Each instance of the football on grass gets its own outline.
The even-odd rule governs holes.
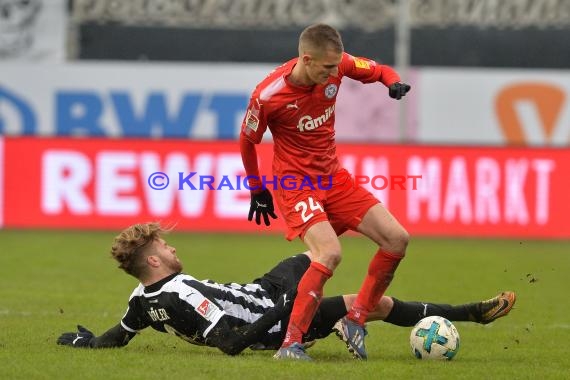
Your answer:
[[[410,341],[412,353],[417,359],[431,359],[450,360],[455,357],[459,349],[460,341],[459,333],[454,325],[448,320],[440,316],[432,316],[421,319],[412,330],[410,337]]]

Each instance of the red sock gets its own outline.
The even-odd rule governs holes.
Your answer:
[[[285,338],[281,347],[287,347],[294,343],[301,343],[303,334],[306,333],[316,312],[323,294],[323,288],[326,281],[332,276],[333,272],[325,266],[317,262],[313,261],[299,282],[297,290],[297,295],[295,300]]]
[[[368,315],[376,306],[392,280],[395,271],[402,257],[387,252],[379,249],[369,264],[368,273],[365,278],[357,297],[348,314],[348,318],[356,322],[361,325],[365,323]]]

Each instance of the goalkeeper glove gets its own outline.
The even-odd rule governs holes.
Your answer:
[[[389,95],[390,97],[398,100],[405,96],[407,92],[409,92],[411,88],[411,86],[405,83],[397,82],[389,86]]]
[[[63,333],[57,340],[57,344],[62,345],[66,345],[76,347],[78,348],[83,347],[90,347],[90,342],[96,337],[93,333],[86,328],[78,324],[78,333],[72,332]]]
[[[270,226],[269,215],[274,219],[278,219],[274,211],[273,199],[269,189],[265,189],[260,192],[256,193],[251,192],[251,200],[249,213],[248,217],[248,221],[252,221],[254,213],[255,215],[256,224],[261,225],[261,216],[263,216],[264,222],[266,226]]]

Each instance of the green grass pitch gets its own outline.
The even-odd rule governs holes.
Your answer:
[[[510,315],[487,326],[467,323],[455,323],[461,336],[461,349],[452,362],[430,362],[417,360],[411,355],[408,341],[410,330],[375,321],[369,325],[368,362],[359,362],[352,359],[341,342],[334,335],[320,341],[309,352],[315,363],[279,362],[272,359],[273,352],[247,352],[237,357],[227,357],[216,349],[196,347],[174,337],[146,329],[125,348],[105,350],[83,350],[57,346],[54,342],[61,332],[73,331],[78,322],[99,334],[118,322],[124,313],[128,298],[137,281],[119,270],[107,252],[115,232],[16,231],[2,230],[0,234],[0,379],[157,379],[161,378],[210,379],[238,378],[243,379],[447,379],[567,379],[570,330],[570,310],[567,293],[570,289],[570,242],[501,240],[413,239],[388,293],[404,300],[424,300],[436,302],[461,303],[492,297],[501,290],[515,290],[518,295],[517,305]],[[282,236],[261,233],[254,235],[238,235],[194,234],[173,232],[167,239],[175,247],[184,264],[186,272],[200,279],[209,278],[219,281],[248,282],[262,274],[281,259],[303,250],[301,242],[286,242]],[[374,249],[368,240],[357,237],[343,237],[344,260],[324,290],[326,295],[356,292]]]

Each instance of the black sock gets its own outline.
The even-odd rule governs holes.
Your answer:
[[[423,303],[419,302],[404,302],[392,297],[394,305],[391,311],[384,321],[399,326],[413,326],[424,317],[437,315],[445,318],[451,321],[472,321],[473,317],[469,313],[471,306],[475,304],[453,306],[448,304]]]
[[[327,297],[322,300],[307,333],[302,340],[307,341],[323,338],[330,334],[334,325],[340,318],[344,317],[347,313],[346,307],[342,296],[338,296],[334,297]]]

